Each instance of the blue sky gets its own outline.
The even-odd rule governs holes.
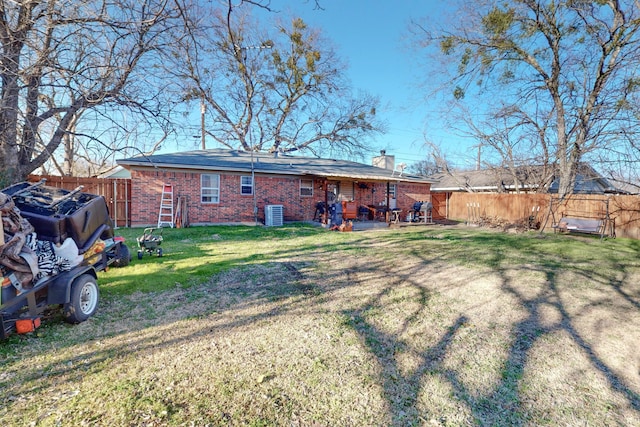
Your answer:
[[[442,123],[440,104],[436,101],[428,101],[428,88],[422,86],[429,70],[424,67],[424,58],[417,57],[409,39],[409,24],[412,18],[418,20],[427,16],[436,21],[442,21],[450,2],[439,0],[319,0],[323,10],[315,9],[315,0],[270,0],[272,9],[278,11],[276,15],[270,13],[267,19],[288,19],[293,16],[300,17],[310,26],[321,30],[324,37],[330,41],[341,60],[347,64],[346,74],[350,79],[354,90],[362,90],[380,98],[379,118],[386,124],[388,132],[370,141],[374,149],[363,156],[367,162],[382,149],[395,156],[396,162],[410,164],[426,158],[428,152],[424,144],[425,138],[443,148],[449,162],[457,166],[466,166],[473,163],[475,157],[469,147],[472,143],[457,136]],[[199,121],[199,108],[197,114],[191,115],[189,121],[194,127]],[[196,137],[193,146],[199,145]]]
[[[437,17],[448,2],[437,0],[319,0],[324,10],[315,10],[313,1],[272,0],[272,6],[286,14],[294,14],[300,16],[311,26],[320,28],[325,36],[332,41],[338,54],[349,66],[347,71],[355,89],[361,89],[379,97],[381,102],[380,117],[387,123],[388,132],[374,141],[376,147],[396,156],[396,163],[403,162],[409,164],[425,158],[427,152],[424,146],[425,137],[443,147],[455,163],[464,161],[459,154],[468,151],[461,140],[438,125],[438,106],[425,102],[427,89],[420,86],[424,81],[424,74],[429,71],[418,65],[422,62],[415,58],[416,51],[411,49],[408,26],[411,19],[419,19],[426,16]]]

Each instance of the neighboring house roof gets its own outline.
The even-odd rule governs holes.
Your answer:
[[[128,179],[132,177],[130,171],[121,166],[115,166],[109,170],[102,173],[97,176],[99,178],[119,178]]]
[[[343,160],[301,157],[281,154],[253,153],[233,150],[213,149],[165,154],[159,154],[148,156],[138,156],[131,158],[117,160],[118,164],[126,168],[137,167],[143,167],[221,171],[250,173],[253,169],[254,173],[323,177],[336,179],[341,178],[360,180],[392,181],[424,183],[434,183],[433,179],[412,175],[407,175],[396,170],[385,169],[355,162]]]
[[[543,168],[534,168],[518,168],[515,175],[506,168],[492,168],[480,170],[447,172],[434,176],[439,182],[433,185],[431,190],[438,191],[475,191],[496,192],[515,191],[517,182],[518,188],[522,191],[534,190],[544,185],[544,183],[549,181],[550,176],[545,176]]]
[[[636,195],[640,194],[640,184],[636,184],[629,182],[610,178],[606,179],[616,188],[616,192],[621,194]]]
[[[559,182],[554,175],[541,166],[516,167],[515,174],[506,168],[494,168],[479,170],[443,173],[433,177],[438,183],[433,184],[431,189],[435,192],[454,191],[501,192],[516,191],[516,184],[520,191],[538,191],[548,185],[548,193],[558,193]],[[588,194],[618,193],[622,191],[618,189],[588,165],[582,163],[576,176],[576,182],[573,193]]]

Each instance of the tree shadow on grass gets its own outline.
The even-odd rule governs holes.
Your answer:
[[[535,295],[529,296],[520,288],[511,282],[508,274],[523,267],[501,267],[504,258],[498,249],[492,254],[482,254],[485,259],[489,258],[500,281],[502,292],[516,299],[525,316],[511,327],[511,341],[496,384],[491,389],[481,393],[474,392],[469,388],[460,372],[447,367],[443,362],[448,356],[450,347],[456,336],[466,324],[474,320],[462,311],[436,343],[424,349],[412,349],[419,355],[420,363],[404,376],[395,354],[395,350],[407,325],[422,314],[427,304],[422,304],[406,317],[404,327],[397,331],[387,332],[376,326],[375,320],[369,320],[368,313],[385,308],[384,299],[393,284],[351,309],[342,313],[350,319],[350,326],[360,337],[362,342],[375,357],[380,367],[380,381],[388,406],[392,425],[417,425],[427,422],[451,422],[451,420],[440,420],[438,414],[421,413],[415,406],[419,399],[426,376],[436,376],[451,386],[453,396],[469,409],[475,423],[482,425],[526,425],[541,414],[533,414],[523,401],[521,387],[532,349],[538,340],[545,336],[560,332],[566,335],[583,354],[592,367],[603,375],[612,391],[626,401],[630,410],[640,413],[640,395],[597,353],[589,339],[582,335],[574,324],[574,318],[563,302],[562,294],[557,286],[557,272],[568,267],[560,264],[548,264],[541,270],[546,278],[546,285]],[[624,280],[614,280],[604,275],[595,279],[610,287],[631,307],[637,309],[639,304],[623,287]],[[428,292],[420,282],[407,274],[394,279],[394,284],[403,283],[418,289],[424,301],[428,300]],[[541,311],[553,307],[559,315],[559,320],[551,324],[543,320]],[[357,281],[357,275],[353,274],[350,280]],[[582,274],[577,267],[574,273]]]
[[[640,413],[640,395],[598,355],[592,343],[576,328],[574,318],[563,299],[563,294],[558,287],[558,272],[569,271],[583,278],[584,282],[593,281],[601,283],[604,288],[613,288],[622,299],[632,307],[638,308],[638,303],[622,289],[622,281],[613,279],[604,273],[589,275],[569,263],[549,263],[539,269],[546,276],[546,286],[532,297],[527,297],[521,288],[513,284],[507,273],[512,267],[501,266],[495,270],[501,277],[503,291],[517,299],[518,305],[526,310],[526,316],[512,328],[513,339],[509,351],[509,355],[502,368],[503,376],[494,391],[475,401],[467,402],[480,419],[490,423],[503,422],[505,416],[511,421],[511,425],[522,424],[526,419],[520,411],[521,404],[519,388],[531,349],[539,339],[550,334],[560,332],[566,334],[588,360],[591,366],[602,374],[608,383],[611,390],[619,394],[632,410]],[[551,307],[561,316],[559,320],[551,324],[543,321],[541,314],[542,310]],[[512,395],[514,399],[513,403],[505,408],[502,404],[504,395]],[[463,388],[462,384],[452,377],[454,386]],[[497,258],[502,258],[499,250],[495,250]],[[604,302],[593,301],[596,305]],[[496,413],[504,415],[496,418]],[[484,402],[478,407],[477,402]]]
[[[400,426],[411,425],[417,425],[425,421],[426,414],[420,414],[415,407],[421,392],[421,385],[425,373],[436,369],[440,362],[445,357],[448,348],[458,330],[469,321],[465,316],[460,316],[435,345],[431,347],[422,353],[420,365],[407,375],[403,375],[394,361],[394,347],[380,344],[394,341],[394,337],[381,331],[368,323],[363,316],[363,312],[370,308],[366,306],[359,310],[343,313],[352,319],[352,327],[362,338],[369,351],[378,359],[382,366],[380,382],[383,386],[384,397],[387,401],[391,424]],[[398,389],[404,390],[398,394]]]
[[[301,309],[318,310],[320,304],[315,297],[323,298],[332,290],[342,287],[366,285],[359,273],[375,274],[390,274],[389,283],[369,298],[358,299],[359,295],[353,295],[346,308],[340,312],[376,360],[380,368],[379,381],[387,404],[389,419],[393,425],[417,425],[439,415],[422,412],[416,407],[423,391],[423,380],[428,376],[434,376],[451,387],[453,399],[468,409],[475,423],[493,425],[523,425],[530,421],[523,405],[521,393],[522,379],[533,347],[539,338],[558,331],[565,332],[587,357],[591,365],[606,377],[611,389],[619,393],[636,412],[640,412],[640,397],[596,352],[592,344],[575,327],[571,313],[562,302],[561,293],[557,288],[557,274],[565,265],[547,263],[540,271],[546,275],[546,286],[534,296],[526,296],[508,276],[520,267],[505,266],[504,255],[498,248],[481,254],[482,264],[491,266],[491,274],[499,275],[502,291],[516,300],[524,315],[511,329],[511,338],[499,377],[493,387],[480,394],[472,391],[463,374],[443,363],[451,350],[452,345],[465,326],[474,321],[473,316],[462,311],[440,326],[445,328],[433,344],[425,348],[411,348],[420,361],[409,371],[404,370],[396,358],[395,350],[412,344],[403,340],[403,334],[411,324],[428,315],[425,311],[437,287],[429,287],[419,278],[412,276],[420,268],[403,270],[391,264],[393,260],[375,260],[354,262],[357,271],[334,271],[311,274],[318,284],[321,279],[331,285],[315,286],[308,282],[298,263],[290,260],[293,255],[286,251],[274,252],[271,259],[258,262],[265,265],[276,264],[290,276],[291,282],[282,283],[265,276],[257,290],[245,283],[228,289],[240,298],[228,306],[219,307],[221,313],[240,304],[256,304],[277,301],[278,305],[269,305],[257,313],[229,318],[212,326],[203,323],[184,335],[162,335],[162,330],[146,336],[137,336],[135,328],[121,330],[122,342],[107,349],[94,346],[81,355],[52,360],[30,371],[25,378],[35,387],[23,392],[36,394],[40,391],[38,377],[64,375],[68,382],[81,381],[86,370],[97,369],[105,362],[116,362],[124,355],[152,351],[160,346],[177,347],[194,339],[273,318]],[[397,284],[406,284],[416,291],[412,293],[417,303],[401,315],[404,323],[390,333],[378,326],[369,315],[371,311],[388,309],[386,301]],[[315,245],[300,248],[296,256],[308,259],[333,256],[344,248],[351,250],[367,243],[367,238],[363,237],[342,243],[338,242],[320,248]],[[596,279],[609,284],[625,300],[638,310],[638,301],[623,287],[624,279],[616,280],[603,276]],[[550,326],[541,320],[541,309],[551,306],[559,312],[561,320]],[[422,265],[437,262],[447,262],[453,255],[444,253],[421,257]],[[239,257],[232,262],[239,266],[256,260]],[[159,317],[158,324],[168,327],[172,321]],[[244,292],[258,292],[259,297],[248,299]],[[461,248],[461,256],[471,257],[468,250]],[[204,315],[208,313],[192,313],[192,315]]]

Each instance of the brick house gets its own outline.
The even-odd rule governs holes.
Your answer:
[[[398,208],[407,213],[416,201],[430,201],[430,187],[433,180],[405,174],[394,163],[394,158],[383,153],[373,159],[373,166],[349,161],[216,149],[183,152],[121,159],[116,162],[131,172],[131,226],[151,226],[158,223],[162,191],[168,183],[172,186],[174,200],[181,200],[187,210],[188,223],[196,225],[265,222],[265,206],[280,204],[284,221],[306,221],[319,220],[318,203],[329,206],[336,201],[341,201],[350,213],[344,212],[345,216],[353,215],[353,211],[365,206]]]

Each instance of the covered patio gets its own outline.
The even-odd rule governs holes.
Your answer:
[[[367,228],[381,227],[406,223],[432,223],[432,212],[433,206],[428,186],[400,176],[394,177],[387,176],[376,179],[361,180],[350,177],[334,177],[316,181],[319,187],[315,195],[324,196],[324,200],[316,200],[313,219],[328,227],[339,225],[346,220],[355,224],[366,224]]]

